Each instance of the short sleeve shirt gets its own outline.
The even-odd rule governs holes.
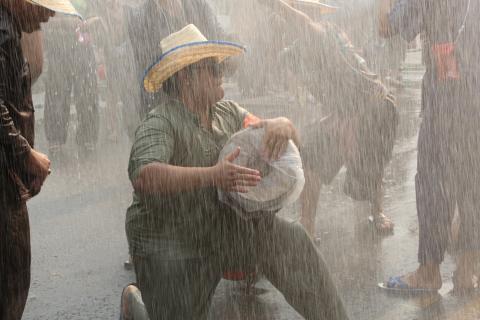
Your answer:
[[[222,101],[211,107],[212,130],[205,129],[200,124],[198,116],[191,112],[177,100],[168,100],[149,113],[147,117],[137,130],[130,157],[128,172],[131,182],[135,180],[144,166],[153,163],[160,163],[185,167],[208,167],[216,164],[221,150],[229,138],[236,132],[243,128],[245,121],[249,119],[249,113],[233,101]],[[157,254],[166,259],[182,259],[203,256],[211,247],[208,236],[218,226],[221,215],[235,215],[230,209],[219,202],[215,188],[211,187],[170,195],[157,195],[140,198],[134,193],[132,206],[127,210],[126,229],[132,255],[142,255]]]

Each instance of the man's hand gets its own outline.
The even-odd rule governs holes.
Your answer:
[[[285,151],[288,145],[290,139],[299,147],[300,143],[298,136],[298,133],[292,122],[288,119],[283,117],[279,118],[264,120],[252,125],[253,128],[264,128],[265,132],[263,143],[263,149],[267,158],[274,160],[278,159]]]
[[[233,164],[233,162],[240,154],[240,148],[237,148],[223,160],[218,162],[213,168],[213,185],[223,190],[230,192],[248,193],[248,187],[255,187],[261,179],[260,172],[258,171]]]
[[[35,194],[39,192],[45,180],[50,172],[50,161],[46,155],[32,149],[26,159],[26,169],[29,174],[35,177],[35,178],[32,184],[32,190]]]

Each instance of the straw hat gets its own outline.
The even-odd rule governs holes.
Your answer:
[[[208,58],[214,58],[218,59],[219,63],[229,57],[242,54],[245,50],[243,46],[235,43],[223,41],[209,41],[198,29],[195,25],[191,24],[161,40],[160,46],[162,54],[155,63],[146,70],[143,81],[144,87],[147,92],[155,92],[159,91],[164,81],[182,69],[201,60]]]
[[[41,6],[56,12],[81,17],[81,16],[69,0],[24,0],[27,2],[36,5]]]
[[[333,6],[325,4],[315,0],[287,0],[287,3],[291,5],[293,7],[299,10],[306,12],[310,12],[313,10],[318,13],[321,14],[326,14],[335,13],[338,8],[338,7]]]

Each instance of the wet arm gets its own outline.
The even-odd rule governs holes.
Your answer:
[[[286,24],[291,33],[296,36],[301,35],[308,37],[313,32],[314,34],[324,29],[317,23],[313,20],[306,14],[299,10],[294,8],[284,1],[282,0],[256,0],[267,6],[286,21]]]
[[[210,167],[183,167],[170,164],[175,152],[175,136],[172,123],[164,117],[149,117],[138,129],[130,158],[129,175],[135,190],[139,195],[172,194],[190,191],[206,187],[217,187],[227,190],[232,190],[242,192],[244,186],[250,186],[258,180],[259,176],[258,171],[245,168],[233,164],[233,160],[239,155],[239,150],[233,157],[229,156]],[[179,123],[175,125],[183,125]]]
[[[157,194],[172,194],[190,191],[214,185],[213,173],[214,167],[209,167],[205,168],[201,167],[183,167],[175,166],[163,163],[151,163],[142,168],[138,177],[133,183],[134,190],[140,194],[148,195]]]
[[[23,33],[21,42],[24,55],[29,64],[33,84],[39,78],[43,70],[43,31],[36,31],[32,33]]]

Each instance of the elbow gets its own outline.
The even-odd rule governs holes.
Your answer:
[[[132,186],[134,190],[134,192],[138,195],[144,195],[146,194],[148,189],[149,189],[147,185],[148,183],[148,178],[147,180],[148,173],[147,173],[145,168],[142,168],[138,176],[135,180],[132,181]]]
[[[142,178],[140,176],[132,182],[132,185],[135,193],[139,195],[144,194],[144,190],[145,190],[144,186],[144,182]]]
[[[163,165],[159,164],[149,164],[140,169],[140,171],[136,179],[132,181],[132,185],[135,192],[138,196],[143,196],[166,193],[166,176]]]
[[[31,73],[32,83],[35,83],[41,75],[43,71],[43,59],[38,59],[34,64],[33,68],[31,69]]]

